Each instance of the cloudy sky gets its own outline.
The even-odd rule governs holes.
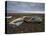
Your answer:
[[[28,10],[30,14],[32,10],[33,11],[35,12],[36,11],[42,11],[40,12],[44,11],[44,3],[36,3],[28,2],[24,2],[12,1],[7,1],[7,12],[10,13],[22,13],[27,11],[28,13]]]

